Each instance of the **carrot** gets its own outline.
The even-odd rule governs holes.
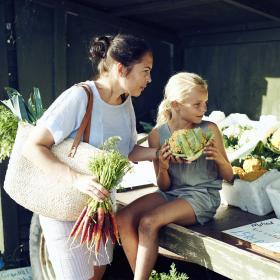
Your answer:
[[[108,228],[109,228],[109,235],[111,239],[113,245],[114,244],[116,243],[116,238],[114,233],[113,226],[111,223],[111,221]]]
[[[87,241],[87,246],[89,249],[90,240],[91,242],[92,233],[94,225],[92,219],[89,224],[87,234],[87,238],[86,243]]]
[[[97,210],[97,224],[98,224],[96,233],[95,238],[95,253],[97,253],[99,249],[100,245],[101,238],[103,225],[104,223],[104,209],[101,207],[100,206]]]
[[[98,239],[96,240],[95,245],[95,254],[97,257],[97,253],[98,254],[101,242],[101,238],[102,238],[101,234],[100,234]]]
[[[104,223],[103,236],[102,234],[104,246],[106,246],[107,243],[110,236],[109,230],[110,224],[109,216],[108,213],[106,213],[104,219]]]
[[[70,233],[69,237],[75,236],[74,235],[80,224],[86,213],[88,209],[88,206],[85,206],[80,215],[76,221]]]
[[[96,222],[93,226],[92,232],[90,240],[91,242],[90,241],[90,246],[89,246],[90,248],[91,250],[94,245],[95,241],[95,237],[98,225],[97,224]]]
[[[91,219],[87,214],[84,219],[84,223],[81,235],[80,244],[84,243],[87,237],[89,225],[91,221]]]
[[[83,228],[84,223],[84,219],[83,219],[76,231],[70,246],[71,247],[77,239],[81,232]]]
[[[120,244],[119,235],[118,228],[116,220],[115,215],[112,210],[110,213],[109,211],[109,214],[110,220],[113,226],[113,231],[116,239],[119,244]]]

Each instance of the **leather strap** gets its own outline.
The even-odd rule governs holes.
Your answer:
[[[81,86],[85,91],[87,95],[88,99],[88,101],[85,115],[84,116],[79,129],[78,130],[71,148],[70,152],[67,156],[72,158],[75,156],[77,148],[81,140],[81,139],[83,135],[83,141],[87,143],[89,142],[91,119],[93,104],[93,94],[91,89],[90,86],[85,83],[80,83],[76,86]]]

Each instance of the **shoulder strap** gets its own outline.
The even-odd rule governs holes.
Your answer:
[[[90,86],[85,83],[79,83],[81,84],[77,84],[77,86],[81,86],[85,91],[87,95],[88,99],[87,108],[86,107],[86,112],[81,123],[79,130],[78,130],[73,143],[69,155],[68,153],[68,157],[74,157],[78,146],[81,140],[81,139],[83,135],[83,138],[84,142],[88,143],[90,134],[91,119],[93,104],[93,94],[91,89]]]

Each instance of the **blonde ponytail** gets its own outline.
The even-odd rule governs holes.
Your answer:
[[[171,103],[165,97],[160,104],[158,110],[156,125],[157,126],[159,126],[167,122],[171,117]]]

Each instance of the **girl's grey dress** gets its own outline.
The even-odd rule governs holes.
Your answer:
[[[171,185],[168,191],[158,191],[167,201],[171,201],[177,198],[183,198],[189,203],[190,203],[196,215],[197,223],[203,224],[213,218],[220,203],[220,196],[219,191],[222,186],[222,181],[218,174],[217,166],[214,161],[208,160],[205,159],[205,155],[203,155],[191,163],[185,163],[181,164],[175,163],[171,163],[168,170],[171,181]],[[164,145],[165,141],[172,135],[167,124],[167,123],[157,128],[160,136],[160,145]],[[196,126],[202,128],[205,132],[208,128],[209,122],[203,121]]]

